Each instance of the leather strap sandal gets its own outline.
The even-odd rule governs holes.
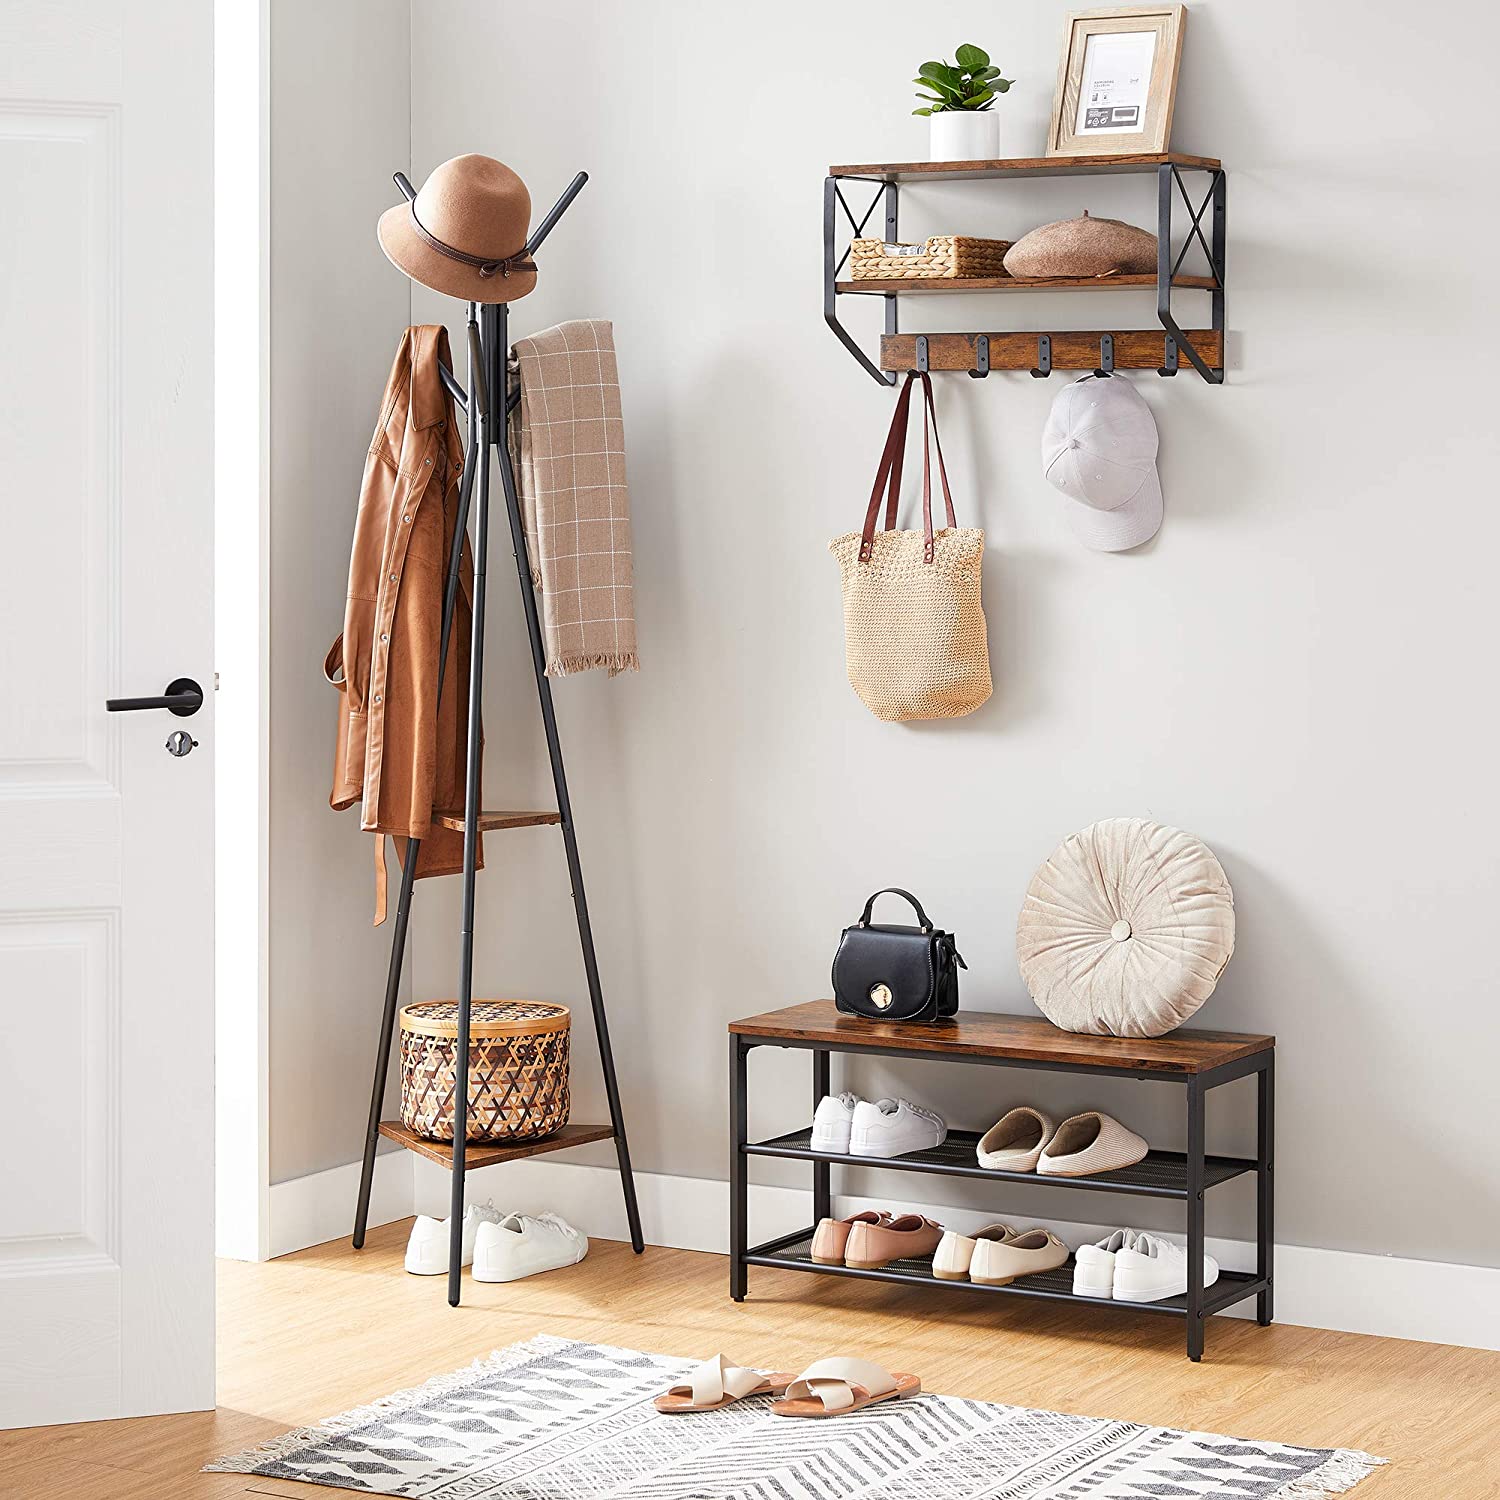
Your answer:
[[[750,1396],[783,1394],[793,1379],[788,1373],[764,1374],[757,1370],[729,1364],[721,1353],[694,1368],[687,1383],[675,1385],[654,1400],[657,1410],[666,1414],[715,1410]]]
[[[854,1358],[836,1357],[816,1361],[786,1387],[785,1398],[774,1403],[770,1410],[780,1416],[818,1418],[850,1414],[887,1399],[914,1396],[921,1392],[920,1378],[911,1374],[892,1374],[871,1362]]]

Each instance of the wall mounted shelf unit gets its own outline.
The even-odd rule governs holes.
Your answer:
[[[895,384],[901,371],[962,370],[979,379],[996,370],[1026,371],[1041,378],[1055,369],[1155,369],[1162,376],[1176,375],[1183,357],[1211,384],[1224,383],[1227,176],[1215,158],[1168,153],[1074,158],[1029,158],[965,162],[834,165],[824,183],[824,320],[857,362],[880,384]],[[1158,260],[1156,274],[1032,281],[1005,277],[863,281],[838,279],[851,254],[848,243],[839,251],[840,212],[855,239],[882,209],[883,239],[897,242],[900,192],[903,184],[1151,173],[1156,179]],[[1154,289],[1159,329],[902,334],[899,330],[899,299],[912,294]],[[848,295],[884,297],[884,329],[877,363],[868,356],[840,319],[838,297]],[[1206,293],[1210,299],[1210,326],[1184,329],[1174,312],[1173,292]],[[844,190],[850,184],[873,185],[875,195],[858,216]],[[1184,173],[1206,174],[1207,190],[1195,208]],[[1180,244],[1174,244],[1174,211],[1180,198],[1189,219]],[[1204,273],[1184,273],[1184,264],[1195,243],[1207,264]]]

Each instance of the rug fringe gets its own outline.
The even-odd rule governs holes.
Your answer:
[[[468,1366],[431,1377],[423,1384],[383,1396],[372,1403],[336,1414],[316,1424],[292,1430],[204,1466],[200,1472],[254,1473],[266,1463],[280,1460],[323,1439],[351,1431],[400,1410],[416,1405],[432,1396],[460,1388],[534,1356],[561,1348],[574,1341],[541,1333],[528,1340],[495,1351]]]
[[[1276,1492],[1276,1500],[1323,1500],[1346,1493],[1378,1467],[1389,1461],[1359,1450],[1336,1450],[1317,1471],[1299,1477]]]

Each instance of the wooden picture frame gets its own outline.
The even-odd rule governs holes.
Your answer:
[[[1048,157],[1163,153],[1168,151],[1186,17],[1185,4],[1155,4],[1068,13],[1046,151]]]

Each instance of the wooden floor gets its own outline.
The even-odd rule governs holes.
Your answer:
[[[1356,1489],[1356,1500],[1473,1500],[1500,1496],[1500,1354],[1215,1318],[1204,1363],[1194,1367],[1182,1355],[1182,1326],[1174,1319],[848,1281],[751,1268],[750,1299],[739,1307],[728,1301],[723,1257],[654,1248],[638,1259],[618,1243],[598,1242],[582,1265],[508,1286],[466,1284],[465,1306],[450,1310],[439,1280],[407,1276],[400,1266],[407,1224],[376,1230],[360,1255],[342,1241],[259,1266],[225,1261],[220,1268],[220,1408],[214,1413],[0,1433],[0,1495],[7,1500],[175,1500],[248,1495],[330,1495],[326,1488],[196,1471],[212,1458],[465,1364],[497,1347],[542,1332],[683,1355],[727,1353],[740,1362],[794,1369],[828,1353],[857,1353],[917,1374],[936,1392],[1302,1444],[1362,1448],[1393,1460]]]

